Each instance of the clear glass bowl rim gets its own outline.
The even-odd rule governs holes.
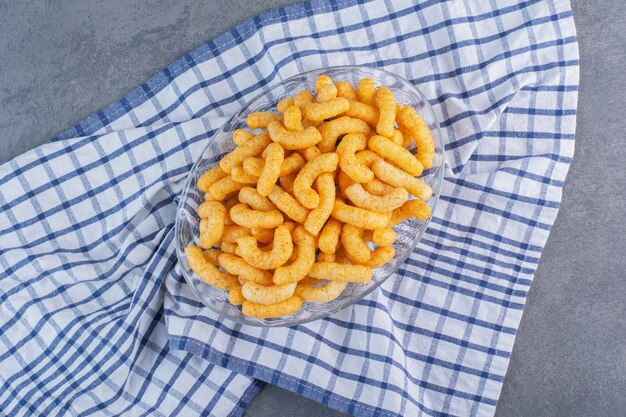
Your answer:
[[[435,119],[434,124],[437,131],[438,145],[442,151],[441,160],[438,170],[443,171],[445,167],[445,152],[444,139],[440,127],[440,123],[437,119],[434,110],[425,96],[412,82],[392,72],[380,68],[358,65],[344,65],[319,68],[299,73],[276,83],[265,87],[260,93],[249,100],[231,117],[219,128],[215,132],[194,163],[186,179],[176,211],[175,228],[176,249],[177,259],[179,263],[185,258],[184,249],[180,244],[178,237],[182,217],[180,213],[185,202],[182,197],[188,189],[193,179],[192,175],[207,149],[210,145],[210,141],[227,125],[232,124],[240,115],[241,111],[248,108],[258,100],[267,95],[273,90],[298,78],[315,74],[319,75],[336,71],[362,70],[376,76],[377,73],[392,77],[410,86],[412,93],[419,97]],[[258,319],[245,316],[235,317],[225,315],[206,302],[202,296],[198,294],[186,271],[181,266],[180,271],[195,297],[205,306],[220,316],[236,323],[258,327],[289,327],[307,323],[327,317],[356,303],[364,298],[381,285],[400,268],[416,247],[430,223],[439,199],[444,177],[444,173],[439,171],[433,193],[431,208],[431,216],[426,221],[425,225],[413,241],[410,249],[406,251],[394,269],[387,274],[383,276],[370,287],[357,296],[347,299],[343,302],[327,310],[312,314],[311,316],[299,319],[295,319],[290,322],[282,321],[270,321],[273,319]]]

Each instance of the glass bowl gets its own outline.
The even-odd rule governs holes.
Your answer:
[[[440,193],[444,167],[443,139],[433,110],[425,97],[412,83],[392,73],[374,68],[359,66],[342,66],[314,70],[297,75],[280,82],[257,96],[242,108],[215,133],[189,174],[178,206],[175,226],[177,255],[181,272],[197,298],[210,309],[223,317],[243,324],[268,327],[291,326],[326,317],[357,302],[379,286],[393,274],[412,252],[428,225],[430,219],[423,221],[414,218],[401,223],[395,227],[397,239],[393,246],[397,253],[389,263],[373,271],[373,279],[367,284],[350,284],[337,299],[326,303],[303,303],[302,309],[288,316],[266,319],[251,318],[243,315],[240,308],[229,303],[227,299],[227,292],[208,285],[191,270],[183,250],[190,244],[198,245],[199,227],[199,218],[196,212],[198,205],[205,201],[197,186],[197,181],[205,171],[215,166],[224,155],[233,149],[232,132],[239,128],[246,128],[245,120],[249,113],[257,111],[275,111],[277,102],[286,96],[292,96],[304,89],[313,91],[316,78],[322,74],[327,74],[335,81],[348,81],[355,86],[361,78],[371,77],[377,86],[384,85],[391,89],[400,103],[414,108],[421,114],[428,126],[434,139],[436,152],[433,167],[424,172],[420,177],[433,188],[433,195],[427,203],[434,209]]]

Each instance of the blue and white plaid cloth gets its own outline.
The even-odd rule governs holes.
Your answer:
[[[132,93],[42,146],[0,166],[0,414],[8,416],[111,415],[239,415],[264,382],[275,384],[340,410],[358,416],[493,415],[533,274],[558,210],[563,183],[573,154],[578,78],[578,53],[573,20],[568,1],[421,1],[316,1],[271,12],[246,22],[178,60]],[[340,64],[358,64],[383,67],[416,83],[434,107],[446,137],[447,169],[441,200],[424,238],[398,273],[361,302],[329,318],[293,328],[269,329],[246,327],[218,318],[195,300],[176,267],[173,237],[176,200],[190,167],[216,129],[259,90],[304,70]]]

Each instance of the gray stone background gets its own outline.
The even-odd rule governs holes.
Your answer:
[[[576,152],[565,186],[561,209],[540,262],[525,311],[496,413],[498,417],[511,416],[626,416],[626,158],[626,68],[626,8],[607,0],[574,0],[573,7],[581,53],[581,72]],[[76,1],[0,1],[0,163],[38,145],[125,94],[177,58],[242,21],[273,8],[296,2],[291,0],[234,1],[150,0]],[[344,416],[319,404],[269,385],[249,405],[245,417],[318,416]]]

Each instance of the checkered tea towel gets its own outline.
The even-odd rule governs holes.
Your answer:
[[[0,416],[110,415],[239,415],[264,382],[275,384],[345,412],[358,416],[493,415],[532,277],[559,207],[562,186],[573,154],[578,77],[578,54],[573,20],[568,1],[358,1],[315,1],[267,13],[244,23],[181,58],[120,101],[90,117],[52,141],[0,166]],[[404,77],[418,85],[432,103],[446,138],[447,168],[441,198],[428,230],[402,269],[358,304],[325,319],[292,328],[263,329],[244,326],[219,318],[196,301],[176,268],[173,240],[176,201],[191,166],[215,130],[246,102],[264,88],[297,73],[320,67],[349,64],[378,66]]]

